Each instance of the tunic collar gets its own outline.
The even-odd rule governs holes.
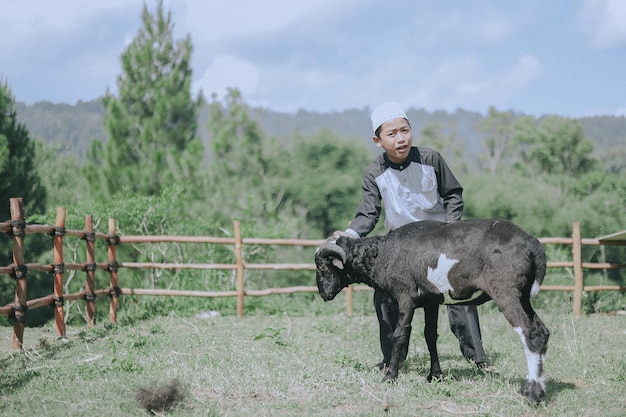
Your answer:
[[[405,169],[410,165],[412,161],[419,161],[419,150],[415,147],[411,147],[411,149],[406,160],[402,164],[397,164],[389,160],[388,156],[386,152],[383,155],[384,161],[384,165],[385,169],[390,168],[401,171]]]

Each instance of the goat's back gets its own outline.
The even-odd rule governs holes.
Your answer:
[[[384,244],[380,245],[376,265],[376,275],[410,276],[433,288],[424,278],[434,271],[445,275],[453,287],[460,285],[466,286],[468,281],[473,281],[472,288],[486,289],[489,285],[488,280],[506,276],[519,277],[519,286],[526,286],[527,282],[541,284],[545,274],[545,253],[541,244],[537,239],[511,222],[499,219],[476,219],[450,223],[427,221],[411,223],[390,232],[386,235]]]

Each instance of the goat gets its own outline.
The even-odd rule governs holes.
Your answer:
[[[528,373],[519,393],[538,404],[545,398],[544,364],[549,332],[531,306],[530,299],[538,293],[546,271],[546,256],[542,245],[537,239],[509,221],[497,219],[477,219],[449,223],[434,221],[422,221],[408,224],[381,236],[358,238],[343,236],[325,241],[315,252],[317,286],[322,300],[330,301],[344,288],[353,283],[362,283],[391,295],[398,302],[399,314],[398,323],[393,335],[393,347],[388,369],[383,381],[392,381],[397,378],[400,359],[408,346],[414,310],[423,306],[425,313],[425,338],[430,356],[430,369],[427,379],[442,378],[436,344],[438,308],[439,304],[481,304],[492,299],[520,337],[526,354]]]

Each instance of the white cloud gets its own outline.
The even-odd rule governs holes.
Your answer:
[[[467,46],[488,46],[501,44],[511,38],[519,28],[515,16],[506,16],[490,7],[482,7],[473,5],[459,9],[451,9],[443,5],[435,11],[420,11],[413,19],[413,28],[420,43],[439,48],[462,45]]]
[[[479,60],[471,56],[463,56],[445,61],[432,75],[425,80],[420,87],[425,93],[423,105],[440,108],[450,111],[454,111],[458,108],[486,109],[491,105],[505,103],[528,86],[531,82],[541,75],[543,66],[538,59],[530,55],[525,55],[509,66],[499,69],[497,74],[488,76],[486,68],[482,66]]]
[[[505,96],[509,96],[519,92],[525,88],[530,83],[541,75],[543,71],[543,65],[537,58],[531,55],[524,55],[514,64],[512,68],[505,69],[505,73],[495,81],[494,85],[499,93],[508,92]]]
[[[40,37],[44,34],[51,35],[58,35],[72,33],[92,23],[104,14],[110,13],[123,14],[131,13],[140,19],[141,4],[120,0],[109,0],[105,2],[97,2],[86,7],[83,0],[65,0],[58,2],[46,0],[34,0],[26,2],[17,2],[11,1],[3,2],[0,17],[0,25],[12,28],[8,31],[2,31],[3,37],[11,42],[18,40],[30,39],[34,37]]]
[[[195,91],[203,90],[205,97],[209,98],[212,93],[217,93],[218,98],[222,98],[228,88],[236,88],[241,91],[244,97],[256,95],[258,87],[260,73],[258,68],[254,65],[232,56],[221,56],[213,61],[193,87]]]
[[[502,42],[509,38],[513,34],[516,29],[515,24],[509,19],[504,17],[497,13],[490,11],[481,22],[477,30],[481,38],[490,43],[494,44]]]
[[[615,48],[626,47],[626,2],[619,0],[586,0],[578,18],[582,25],[584,30],[589,37],[591,45],[598,48]]]
[[[325,15],[338,12],[358,2],[357,0],[339,2],[334,0],[298,1],[270,0],[261,1],[255,0],[231,0],[229,1],[204,1],[184,3],[184,10],[174,16],[175,20],[181,22],[186,31],[194,33],[194,40],[214,42],[224,37],[247,35],[251,34],[258,35],[273,32],[279,32],[283,29],[304,18],[310,19],[314,15]],[[176,8],[181,8],[181,3],[173,0],[168,3],[176,3]],[[167,2],[163,5],[168,6]]]

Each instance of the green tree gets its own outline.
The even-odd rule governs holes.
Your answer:
[[[123,73],[117,78],[119,99],[108,92],[103,100],[105,111],[104,122],[108,140],[106,145],[97,140],[93,142],[85,172],[96,195],[103,197],[124,191],[142,195],[155,195],[175,181],[187,181],[195,183],[202,156],[202,145],[196,134],[196,114],[202,98],[192,99],[190,89],[192,72],[190,62],[192,47],[190,36],[175,42],[173,38],[173,25],[170,13],[164,14],[162,1],[158,1],[156,15],[151,14],[145,4],[142,13],[143,24],[137,36],[121,56]]]
[[[35,141],[31,139],[27,129],[23,124],[18,123],[15,108],[15,101],[8,84],[5,82],[0,85],[0,196],[6,199],[0,207],[0,215],[4,220],[10,219],[9,198],[14,197],[23,197],[25,212],[30,215],[43,212],[45,208],[47,195],[35,166],[33,157],[35,153]]]
[[[221,213],[221,221],[231,221],[235,219],[248,219],[265,224],[271,223],[278,218],[285,203],[285,185],[289,179],[285,172],[289,156],[287,150],[279,144],[275,138],[267,138],[250,113],[250,109],[243,100],[239,91],[234,88],[227,93],[223,106],[214,95],[209,107],[209,119],[208,128],[211,139],[211,150],[208,186],[211,195],[209,203],[212,213]]]
[[[72,155],[65,146],[57,144],[46,144],[37,140],[34,150],[34,159],[42,184],[48,192],[47,195],[48,211],[55,212],[57,207],[63,207],[70,208],[75,207],[78,202],[89,199],[89,183],[85,177],[77,174],[81,172],[82,167],[76,156]]]
[[[492,174],[498,174],[502,161],[510,151],[513,145],[513,140],[515,133],[515,116],[512,111],[504,112],[499,112],[494,107],[490,107],[486,118],[480,122],[479,129],[487,134],[487,138],[483,142],[483,153],[482,158],[488,171]]]
[[[24,125],[17,122],[14,97],[7,83],[0,83],[0,197],[4,199],[0,207],[0,215],[3,221],[11,219],[9,199],[15,197],[22,197],[24,205],[24,211],[27,217],[41,214],[45,212],[47,194],[40,177],[35,162],[34,156],[37,142],[31,139],[28,131]],[[23,248],[29,262],[36,262],[45,249],[46,236],[36,235],[25,239]],[[43,295],[52,289],[44,287],[49,277],[29,272],[28,285],[29,298],[35,298]],[[0,301],[2,305],[12,302],[15,289],[15,281],[8,275],[2,274],[0,278]],[[7,266],[13,262],[12,255],[13,242],[5,237],[0,240],[0,263]],[[27,315],[27,324],[41,324],[41,318],[46,319],[46,311]]]
[[[414,137],[414,146],[421,146],[430,147],[440,152],[445,158],[448,164],[456,174],[467,172],[469,168],[466,159],[463,155],[463,146],[458,142],[455,132],[447,136],[443,133],[441,124],[435,123],[426,125],[422,130],[419,139]]]
[[[294,153],[293,158],[295,168],[290,183],[290,192],[298,206],[304,208],[306,222],[311,225],[321,233],[321,237],[327,237],[336,230],[345,230],[355,213],[361,197],[361,181],[363,170],[372,158],[366,144],[358,138],[342,138],[332,131],[324,130],[309,138],[302,138],[300,144]]]
[[[562,188],[565,192],[570,186],[570,180],[588,172],[594,168],[595,161],[591,156],[593,149],[593,142],[586,137],[581,124],[577,121],[557,116],[547,116],[538,123],[531,117],[521,117],[516,124],[515,142],[521,147],[521,155],[522,164],[516,165],[521,172],[525,174],[534,173],[545,174],[559,181]]]

